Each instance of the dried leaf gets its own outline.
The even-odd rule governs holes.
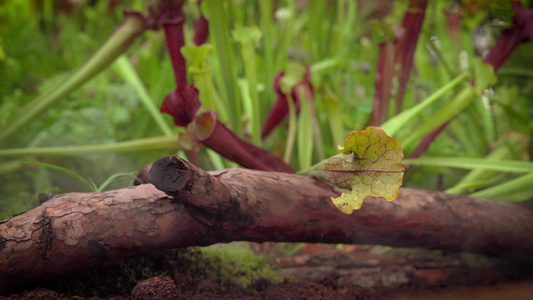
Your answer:
[[[375,127],[369,127],[361,131],[352,131],[346,139],[344,148],[339,146],[341,153],[319,163],[304,173],[330,182],[342,188],[351,189],[351,191],[345,191],[339,198],[332,198],[333,202],[341,212],[351,214],[354,209],[359,209],[366,198],[371,197],[381,197],[388,201],[392,201],[396,198],[403,179],[404,168],[401,162],[403,155],[400,143],[386,135],[382,129]]]

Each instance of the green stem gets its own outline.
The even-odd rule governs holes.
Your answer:
[[[126,82],[131,84],[135,88],[142,103],[148,111],[156,123],[160,128],[166,136],[172,136],[173,134],[170,128],[155,105],[153,100],[148,93],[144,85],[141,81],[137,73],[127,58],[122,54],[115,62],[113,66],[115,70],[122,79]]]
[[[307,21],[309,22],[308,26],[309,30],[310,40],[310,50],[311,61],[315,61],[322,56],[323,51],[325,42],[323,38],[324,30],[322,26],[324,18],[325,18],[324,14],[327,8],[327,2],[322,0],[308,0],[309,17]]]
[[[18,170],[22,168],[23,166],[23,162],[25,161],[19,160],[11,160],[13,161],[8,161],[0,163],[0,175],[7,174]]]
[[[310,109],[311,113],[312,124],[313,134],[313,138],[316,150],[317,155],[319,160],[321,160],[325,159],[324,141],[323,139],[320,125],[315,108],[313,105],[314,103],[313,102],[309,102]]]
[[[252,102],[252,139],[255,145],[261,146],[261,141],[260,128],[261,124],[259,104],[259,97],[257,89],[257,79],[255,53],[252,43],[242,47],[242,53],[244,62],[245,72],[246,77],[248,82],[249,90]]]
[[[448,61],[447,57],[443,54],[441,45],[439,47],[440,42],[435,38],[431,38],[428,43],[428,47],[432,49],[438,58],[447,74],[453,76],[457,75],[454,68],[452,68],[450,63]]]
[[[215,0],[206,0],[204,8],[206,9],[206,17],[209,21],[210,36],[212,37],[220,66],[219,71],[223,81],[221,88],[229,105],[230,121],[233,132],[239,136],[242,136],[241,119],[241,107],[237,92],[236,73],[234,68],[234,64],[233,54],[226,15],[226,10],[224,6],[225,1]]]
[[[468,120],[468,118],[456,118],[458,119],[449,123],[447,127],[453,137],[454,142],[462,147],[464,152],[463,156],[469,156],[474,157],[478,156],[478,153],[483,153],[485,147],[481,148],[479,142],[481,136],[478,134],[479,130],[479,126],[472,126],[471,120]],[[475,133],[471,132],[475,130]]]
[[[290,165],[290,161],[295,140],[297,123],[297,119],[295,107],[290,91],[286,95],[289,111],[289,120],[288,133],[287,142],[284,155],[284,162]]]
[[[469,74],[467,73],[463,73],[458,76],[424,100],[419,104],[409,109],[404,111],[385,122],[381,127],[389,136],[395,136],[397,132],[403,128],[406,124],[413,119],[419,114],[427,107],[432,104],[436,101],[454,88],[468,78]]]
[[[402,143],[403,148],[407,150],[413,148],[423,137],[451,119],[464,110],[479,94],[471,85],[467,85],[453,98],[449,101],[436,113],[431,116],[422,124],[402,138],[399,139]]]
[[[213,165],[216,171],[217,170],[224,169],[224,164],[222,159],[220,155],[211,149],[206,149],[208,156],[213,164]]]
[[[529,173],[514,179],[492,187],[470,194],[471,197],[485,198],[506,201],[504,200],[510,201],[517,202],[525,200],[531,197],[533,194],[531,187],[531,183],[533,182],[533,173]],[[520,192],[523,195],[520,198]],[[518,194],[518,197],[515,195]]]
[[[284,66],[287,59],[288,53],[289,45],[294,42],[295,28],[295,19],[296,9],[295,0],[291,0],[287,2],[290,13],[290,15],[287,21],[286,29],[284,33],[284,37],[281,41],[280,45],[276,50],[277,55],[275,61],[275,69],[282,69]]]
[[[207,55],[214,48],[208,44],[204,44],[200,46],[184,46],[181,51],[187,62],[189,74],[193,77],[193,81],[200,93],[199,95],[203,110],[212,110],[217,111],[220,122],[227,122],[229,119],[228,114],[225,107],[216,91],[213,81],[212,74],[212,68],[206,62]]]
[[[0,149],[0,157],[17,156],[73,156],[91,154],[129,152],[154,151],[176,151],[181,149],[177,142],[176,136],[161,136],[159,137],[152,137],[108,144],[98,145],[69,146],[59,147],[20,148],[12,149]]]
[[[338,0],[337,5],[338,20],[337,25],[339,29],[339,35],[337,41],[337,49],[340,60],[344,62],[348,61],[350,51],[352,51],[351,46],[351,41],[355,35],[355,37],[360,36],[353,31],[356,30],[355,22],[357,10],[358,1],[344,0]],[[344,9],[348,3],[348,11],[349,12],[345,13]]]
[[[261,122],[260,118],[259,97],[257,86],[258,82],[257,75],[256,56],[254,48],[254,43],[260,38],[261,34],[258,28],[254,27],[239,27],[233,31],[234,38],[238,40],[240,43],[246,78],[248,83],[248,90],[251,100],[251,107],[252,139],[254,144],[261,146],[261,139],[260,130]]]
[[[512,160],[493,160],[485,158],[473,158],[451,157],[420,157],[422,158],[410,159],[403,159],[402,164],[406,166],[413,165],[435,166],[468,169],[489,170],[507,172],[533,172],[533,162],[518,161]]]
[[[490,171],[482,169],[474,169],[467,174],[454,186],[445,190],[446,193],[453,194],[460,194],[465,192],[473,186],[480,188],[485,186],[480,185],[479,182],[489,184],[491,183],[489,179],[493,179],[496,174]],[[506,143],[502,143],[488,155],[484,158],[491,161],[509,159],[513,157],[513,152],[518,153],[523,153],[525,150],[523,141],[520,139],[516,139],[510,138]]]
[[[533,71],[524,69],[512,68],[500,68],[497,72],[498,75],[509,76],[519,76],[533,78]]]
[[[107,186],[115,180],[122,177],[129,177],[132,179],[128,187],[132,187],[130,186],[133,185],[134,181],[137,180],[142,181],[135,175],[139,172],[136,171],[132,172],[127,172],[114,174],[109,177],[97,188],[95,192],[100,192],[104,190]]]
[[[296,93],[298,94],[300,101],[300,112],[298,118],[297,140],[298,150],[297,148],[299,167],[301,169],[306,169],[311,166],[313,150],[313,131],[311,103],[310,103],[305,94],[306,92],[301,89],[303,88],[297,88]]]
[[[271,99],[273,95],[270,87],[272,87],[274,74],[275,71],[274,66],[274,52],[275,50],[273,42],[274,38],[273,37],[274,33],[273,32],[274,28],[272,20],[273,4],[272,6],[273,0],[261,0],[259,2],[261,23],[261,29],[263,37],[264,67],[265,71],[264,75],[266,88],[266,99]],[[262,109],[268,108],[270,104],[268,101],[261,101],[265,103]]]
[[[190,71],[190,73],[193,77],[196,86],[200,92],[200,97],[202,104],[204,110],[212,110],[216,111],[219,116],[220,121],[227,122],[229,119],[228,113],[218,94],[216,93],[216,89],[213,83],[211,75],[212,75],[211,69],[207,67],[207,68],[202,71]]]
[[[97,188],[92,181],[87,180],[80,175],[74,171],[55,165],[45,163],[41,162],[31,161],[24,161],[23,164],[32,164],[42,166],[56,170],[62,172],[71,176],[77,179],[81,182],[86,186],[87,186],[90,191],[94,192],[98,189]]]
[[[338,98],[331,90],[327,85],[323,96],[323,100],[325,104],[326,110],[328,117],[328,121],[332,139],[334,144],[338,145],[342,145],[345,139],[345,132],[343,118],[344,120],[344,112],[341,104]]]
[[[205,63],[208,53],[212,50],[212,46],[208,44],[204,44],[200,46],[188,46],[182,47],[181,51],[187,62],[189,73],[193,78],[195,85],[199,91],[200,100],[202,104],[202,110],[210,110],[217,111],[220,121],[225,122],[229,120],[228,114],[225,107],[217,93],[212,78],[212,68]],[[206,149],[209,157],[215,169],[220,169],[224,168],[223,160],[220,155],[210,149]]]
[[[125,20],[106,41],[93,55],[90,59],[71,73],[64,81],[48,90],[23,107],[9,120],[0,129],[0,141],[10,136],[27,123],[38,116],[43,111],[54,103],[61,99],[80,86],[108,66],[112,61],[126,50],[133,42],[146,28],[144,21],[141,17],[134,15],[128,15]]]
[[[243,105],[244,113],[248,118],[252,119],[254,114],[253,113],[253,103],[252,105],[253,100],[251,98],[248,83],[249,82],[245,79],[239,79],[238,81],[238,85],[240,92]]]

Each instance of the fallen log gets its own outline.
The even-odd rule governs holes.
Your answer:
[[[96,193],[71,193],[55,196],[34,209],[0,222],[0,292],[8,291],[26,282],[35,282],[113,262],[129,256],[157,249],[207,245],[233,241],[255,241],[370,244],[472,252],[509,259],[531,262],[533,249],[533,212],[516,205],[422,190],[401,189],[397,200],[390,202],[377,198],[367,199],[362,208],[349,215],[339,212],[329,199],[340,195],[342,190],[313,178],[294,174],[237,169],[206,172],[170,155],[155,162],[150,173],[153,184],[146,184],[130,188]]]

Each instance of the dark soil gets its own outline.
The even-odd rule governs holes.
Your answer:
[[[131,295],[133,299],[270,299],[274,300],[285,299],[385,299],[372,290],[351,284],[349,284],[341,288],[337,287],[334,278],[325,278],[322,280],[314,282],[304,280],[294,282],[286,281],[282,283],[274,284],[264,283],[264,288],[256,296],[248,295],[244,290],[223,294],[216,293],[213,283],[207,280],[196,282],[191,281],[190,278],[179,276],[173,279],[167,276],[162,276],[149,279],[139,283],[133,290]]]
[[[157,255],[146,256],[121,263],[119,267],[108,266],[104,274],[95,269],[83,275],[70,276],[71,282],[66,279],[55,280],[45,284],[46,288],[36,288],[6,297],[1,299],[276,299],[493,299],[533,299],[533,269],[529,266],[486,257],[453,253],[448,254],[435,251],[396,249],[381,247],[346,246],[342,248],[313,244],[307,244],[295,254],[288,256],[272,255],[272,249],[257,247],[257,251],[267,252],[270,263],[277,266],[279,275],[286,277],[282,282],[274,283],[269,279],[259,279],[243,289],[236,284],[225,284],[221,290],[221,281],[216,278],[205,279],[204,269],[209,267],[205,264],[199,265],[188,260],[194,252],[172,251]],[[83,288],[69,286],[73,282],[86,282]],[[147,278],[137,280],[141,275]]]
[[[287,280],[283,283],[273,284],[262,282],[263,288],[257,295],[248,295],[246,290],[234,290],[230,293],[224,293],[216,292],[215,284],[209,280],[194,281],[189,277],[180,274],[172,277],[168,276],[157,276],[142,281],[137,284],[129,296],[110,296],[105,299],[138,299],[142,300],[163,299],[270,299],[274,300],[287,299],[387,299],[371,289],[349,284],[340,287],[335,283],[335,279],[328,277],[315,281],[302,280],[293,282]],[[69,297],[51,290],[40,288],[13,295],[2,299],[102,299],[97,297],[86,298],[78,296]]]

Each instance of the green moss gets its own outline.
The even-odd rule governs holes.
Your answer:
[[[199,248],[202,254],[200,260],[198,260],[198,267],[203,270],[205,279],[210,279],[214,281],[218,290],[223,291],[231,290],[235,286],[242,288],[252,294],[258,292],[252,287],[256,282],[266,279],[274,283],[281,282],[282,278],[278,276],[276,271],[266,261],[264,257],[255,255],[249,247],[247,243],[234,243],[226,245],[216,245],[204,248]]]
[[[466,264],[468,267],[478,269],[488,269],[491,267],[491,263],[489,259],[489,258],[486,257],[481,255],[470,253],[462,253],[460,256],[462,262]]]
[[[161,275],[171,276],[179,273],[184,274],[198,281],[205,279],[211,280],[215,287],[216,291],[222,292],[236,290],[244,290],[249,294],[254,294],[258,292],[254,285],[259,282],[266,280],[274,283],[281,282],[282,278],[278,276],[276,271],[268,264],[263,256],[257,256],[252,252],[247,243],[234,243],[226,245],[217,245],[203,248],[197,247],[159,251],[134,257],[106,266],[89,270],[82,273],[60,278],[44,286],[67,296],[102,297],[108,297],[114,295],[128,295],[138,282],[145,279]]]

